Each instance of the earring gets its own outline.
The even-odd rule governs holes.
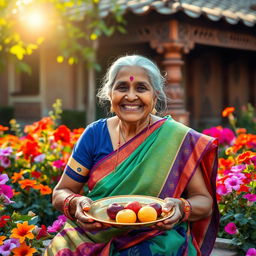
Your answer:
[[[128,96],[127,95],[123,98],[128,99]]]

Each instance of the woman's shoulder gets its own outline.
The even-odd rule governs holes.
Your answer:
[[[101,129],[105,127],[107,122],[107,118],[103,118],[99,119],[89,124],[86,128],[86,130],[93,130],[97,129],[95,130]]]

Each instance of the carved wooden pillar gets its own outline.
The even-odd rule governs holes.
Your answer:
[[[165,91],[167,95],[168,99],[167,109],[166,114],[170,114],[174,119],[188,125],[189,121],[189,112],[187,112],[185,108],[184,91],[181,84],[182,80],[182,74],[181,70],[184,63],[182,59],[183,55],[183,45],[179,43],[175,42],[171,42],[163,44],[164,50],[164,59],[162,63],[165,69],[167,74],[166,81],[166,86]]]

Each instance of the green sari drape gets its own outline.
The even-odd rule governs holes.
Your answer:
[[[44,256],[83,255],[172,255],[187,255],[191,256],[200,255],[206,256],[210,254],[217,231],[218,215],[215,197],[216,159],[216,143],[214,139],[198,133],[168,117],[155,123],[120,148],[98,162],[91,170],[88,182],[89,192],[87,196],[94,200],[114,195],[148,195],[162,198],[169,197],[178,197],[182,196],[190,179],[200,164],[206,185],[214,200],[213,211],[213,216],[192,224],[184,223],[177,225],[172,230],[162,231],[145,228],[133,230],[110,228],[97,232],[87,232],[76,226],[74,222],[68,221],[63,230],[53,239]],[[196,229],[192,228],[196,225]]]

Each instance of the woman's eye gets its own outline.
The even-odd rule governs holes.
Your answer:
[[[137,91],[142,92],[142,91],[146,91],[147,89],[147,87],[143,85],[141,85],[137,87]]]
[[[127,90],[127,86],[121,85],[120,85],[116,87],[116,90],[121,91],[122,91],[122,92]]]

